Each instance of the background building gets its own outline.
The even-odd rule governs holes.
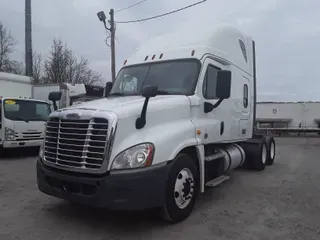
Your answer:
[[[284,131],[292,130],[292,132],[302,132],[305,130],[311,132],[313,130],[316,132],[320,127],[320,102],[259,102],[257,105],[257,127],[270,129],[271,128],[279,129],[280,127]]]

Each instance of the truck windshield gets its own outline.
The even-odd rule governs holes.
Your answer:
[[[7,99],[3,101],[4,109],[4,117],[11,120],[18,121],[46,121],[51,111],[50,109],[50,105],[46,103],[42,102],[24,100],[12,99]]]
[[[117,96],[136,95],[140,95],[143,87],[147,85],[153,85],[158,86],[159,94],[164,94],[187,95],[193,94],[200,70],[200,62],[195,59],[185,59],[187,60],[163,61],[164,62],[148,63],[125,67],[121,69],[116,78],[115,83],[110,93],[110,96],[114,95]]]

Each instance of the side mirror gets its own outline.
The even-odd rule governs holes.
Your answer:
[[[158,90],[158,86],[148,85],[150,86],[145,86],[142,90],[142,96],[146,98],[155,97],[157,94]]]
[[[113,83],[111,82],[107,82],[105,88],[105,96],[106,98],[109,94],[113,86]]]
[[[219,70],[217,73],[216,93],[216,97],[220,99],[227,99],[230,97],[231,91],[231,71],[227,70]]]
[[[56,103],[57,100],[58,102],[61,98],[62,94],[62,92],[58,91],[60,92],[50,92],[48,98],[49,100],[53,102],[53,107],[55,112],[58,108],[58,107]]]
[[[61,99],[62,93],[63,92],[58,91],[60,92],[50,92],[48,98],[50,101],[59,101]]]

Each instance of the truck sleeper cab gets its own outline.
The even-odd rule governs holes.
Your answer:
[[[4,148],[35,147],[40,147],[44,140],[44,135],[45,125],[50,113],[51,113],[50,106],[47,102],[29,99],[19,98],[12,98],[6,97],[4,98],[0,98],[0,150]]]
[[[205,187],[213,187],[227,180],[229,171],[241,167],[263,170],[266,165],[272,165],[275,158],[275,143],[273,138],[268,136],[256,136],[254,132],[256,97],[255,46],[253,40],[235,28],[223,27],[215,30],[209,37],[197,35],[197,42],[188,42],[189,38],[176,39],[171,34],[152,40],[141,47],[125,64],[119,72],[107,98],[84,103],[51,113],[47,123],[46,140],[39,154],[37,165],[37,178],[39,191],[60,198],[91,205],[119,210],[140,210],[148,208],[156,208],[164,219],[175,223],[186,219],[193,210],[197,194],[205,191]]]

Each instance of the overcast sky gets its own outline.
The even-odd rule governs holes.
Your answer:
[[[219,0],[208,0],[207,2],[184,11],[161,18],[141,23],[125,24],[117,24],[116,59],[118,71],[126,58],[144,41],[153,36],[187,27],[192,35],[192,29],[204,27],[210,32],[211,23],[223,23],[232,24],[249,34],[256,40],[257,53],[258,99],[265,101],[270,100],[277,101],[320,100],[320,69],[318,65],[320,61],[320,0],[314,0],[231,0],[225,1]],[[62,38],[79,56],[86,56],[91,62],[92,68],[103,73],[104,78],[110,80],[110,59],[109,48],[103,43],[106,36],[103,26],[98,20],[96,14],[99,10],[104,10],[108,14],[110,8],[119,9],[134,4],[140,0],[32,0],[33,42],[33,48],[37,51],[45,54],[49,49],[54,37]],[[24,0],[0,0],[0,19],[6,27],[10,29],[18,44],[14,58],[24,60]],[[118,13],[115,17],[116,21],[132,20],[152,16],[193,3],[199,0],[148,0],[138,6]]]

